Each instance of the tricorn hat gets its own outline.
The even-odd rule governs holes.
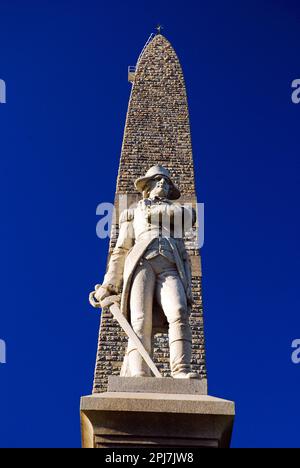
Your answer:
[[[171,180],[171,176],[168,170],[161,166],[157,165],[152,167],[147,171],[146,176],[138,178],[135,182],[135,186],[138,191],[142,193],[145,189],[147,182],[157,176],[163,177],[167,179],[170,185],[170,190],[168,196],[169,200],[174,200],[179,199],[181,195],[180,191]]]

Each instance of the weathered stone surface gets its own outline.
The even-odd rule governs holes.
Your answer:
[[[81,410],[112,411],[141,412],[162,412],[167,413],[190,414],[188,413],[196,414],[227,415],[234,416],[235,412],[235,407],[233,402],[206,395],[194,395],[190,394],[186,395],[165,394],[155,393],[106,392],[99,394],[90,396],[82,397],[81,402]]]
[[[82,445],[85,448],[105,448],[148,447],[163,448],[172,447],[177,449],[181,447],[197,448],[204,447],[229,447],[234,417],[234,402],[220,399],[205,395],[177,395],[152,393],[114,393],[103,393],[81,398],[81,409]]]
[[[196,203],[193,161],[188,108],[184,80],[180,63],[170,43],[161,35],[157,35],[146,48],[138,62],[128,108],[117,185],[115,204],[118,211],[125,194],[129,196],[130,204],[140,200],[132,182],[144,174],[152,165],[161,164],[169,170],[174,181],[180,188],[182,195],[180,203]],[[106,392],[108,376],[119,374],[125,351],[127,339],[124,333],[113,319],[110,311],[102,311],[93,393]],[[186,246],[192,261],[194,304],[190,319],[193,336],[192,370],[199,374],[201,378],[206,378],[201,281],[201,266],[199,252],[195,247],[192,239],[186,239]],[[158,334],[155,338],[154,347],[157,351],[154,360],[161,373],[165,376],[170,376],[168,340],[168,334]],[[118,225],[114,224],[112,228],[113,235],[111,239],[110,253],[114,247],[118,233]]]
[[[152,393],[183,394],[192,394],[207,395],[207,383],[206,379],[199,380],[187,379],[159,378],[151,378],[133,377],[135,378],[126,377],[110,376],[108,379],[108,392]]]

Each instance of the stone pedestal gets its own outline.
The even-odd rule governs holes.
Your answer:
[[[158,379],[154,378],[142,379],[119,378],[119,386],[115,376],[109,384],[109,388],[122,390],[108,392],[82,397],[81,402],[82,447],[89,448],[179,448],[229,447],[230,443],[235,411],[233,402],[205,395],[205,385],[199,381],[175,381],[171,379]],[[149,382],[151,393],[145,391],[145,380]],[[172,393],[177,387],[183,392],[186,386],[186,393]],[[173,390],[170,380],[174,385]],[[141,380],[139,388],[138,380]]]

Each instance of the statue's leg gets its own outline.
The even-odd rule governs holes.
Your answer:
[[[160,261],[165,264],[157,278],[156,294],[157,300],[161,306],[167,318],[169,325],[170,361],[171,372],[173,377],[184,378],[196,378],[197,376],[191,373],[192,336],[189,321],[189,313],[186,295],[183,285],[176,268],[172,264],[166,265],[168,261],[161,258]]]
[[[130,297],[131,324],[133,329],[143,344],[148,353],[151,355],[152,327],[152,318],[153,298],[154,294],[156,277],[154,272],[147,260],[142,260],[137,268],[133,278]],[[151,371],[137,350],[135,344],[129,340],[128,344],[127,357],[131,376],[151,376]]]

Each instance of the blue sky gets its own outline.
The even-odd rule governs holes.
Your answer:
[[[14,1],[0,0],[0,78],[7,83],[7,104],[0,105],[1,295],[0,338],[7,343],[7,364],[0,366],[0,447],[80,447],[79,397],[91,392],[97,342],[99,317],[87,302],[88,293],[96,282],[101,281],[105,268],[108,242],[96,238],[96,207],[99,202],[113,200],[130,86],[127,81],[127,66],[134,64],[146,40],[158,22],[164,25],[164,34],[172,43],[182,63],[188,92],[198,198],[205,203],[205,242],[202,252],[207,362],[210,394],[236,401],[237,413],[232,443],[233,447],[299,447],[299,390],[300,366],[291,362],[291,341],[300,337],[299,258],[299,140],[300,106],[291,102],[291,82],[300,77],[299,46],[300,3],[291,0],[237,1],[164,1],[98,2],[90,0]]]

